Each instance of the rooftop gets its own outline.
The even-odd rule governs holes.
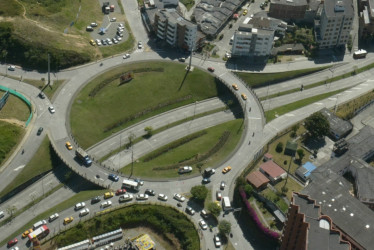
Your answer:
[[[350,132],[353,128],[353,125],[348,121],[346,121],[340,118],[333,113],[329,110],[325,108],[320,111],[328,121],[330,125],[330,130],[334,135],[337,138],[339,138],[345,135]]]
[[[163,10],[159,10],[157,14],[159,15],[160,19],[164,21],[167,20],[172,23],[178,23],[178,24],[187,26],[192,27],[197,25],[193,23],[192,22],[185,19],[175,10],[177,9],[161,9]]]
[[[285,173],[285,170],[284,170],[274,162],[272,161],[268,161],[260,165],[260,169],[261,169],[269,175],[270,177],[275,178],[279,177],[280,176]]]
[[[324,9],[327,17],[350,16],[354,17],[354,13],[353,4],[352,0],[330,0],[328,1],[324,1]]]
[[[251,183],[255,188],[258,188],[268,183],[269,183],[269,179],[259,171],[255,171],[248,174],[246,178],[247,182]]]
[[[278,4],[294,6],[300,6],[307,5],[307,0],[271,0],[271,4]]]

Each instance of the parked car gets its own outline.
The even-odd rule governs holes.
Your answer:
[[[181,62],[185,62],[187,60],[183,57],[181,58],[179,58],[180,63]]]
[[[76,204],[74,209],[77,211],[77,210],[81,210],[80,209],[85,207],[85,203],[83,202],[78,203]]]
[[[121,37],[123,37],[123,32],[121,32],[117,31],[117,35]]]
[[[87,29],[85,30],[90,32],[94,30],[93,27],[89,26],[88,26],[85,28]]]
[[[101,40],[102,45],[107,45],[107,41],[104,39]]]
[[[116,22],[116,17],[114,17],[110,19],[110,22]]]
[[[33,229],[31,228],[27,230],[22,234],[22,238],[26,238],[29,234],[33,232]]]
[[[66,146],[68,150],[72,150],[73,148],[70,142],[68,140],[66,143]]]
[[[101,208],[105,208],[111,206],[112,204],[113,203],[109,200],[107,201],[106,201],[102,203],[101,203],[100,207],[101,205]]]
[[[179,174],[180,172],[180,174],[192,172],[193,168],[190,166],[183,166],[185,167],[180,167],[178,171]]]
[[[138,200],[147,200],[148,199],[148,195],[146,194],[138,194],[136,198]]]
[[[49,106],[49,108],[48,108],[51,114],[54,114],[55,112],[55,110],[53,106]]]
[[[107,44],[110,45],[114,44],[113,43],[108,37],[107,42]]]
[[[104,193],[104,199],[108,199],[113,197],[114,195],[114,193],[112,192],[108,192]]]
[[[108,176],[108,180],[109,179],[116,182],[120,179],[119,178],[117,175],[113,174],[109,174]]]
[[[97,203],[101,201],[101,198],[98,196],[95,197],[91,199],[91,204],[93,204]]]
[[[145,192],[145,194],[152,195],[150,196],[155,196],[155,191],[151,189],[146,189]]]
[[[124,56],[123,54],[123,59],[125,59],[130,58],[130,54],[125,54]]]
[[[143,47],[142,42],[140,40],[138,43],[138,49],[142,49]]]
[[[40,127],[37,132],[37,134],[38,136],[42,134],[43,130],[43,127]]]
[[[120,36],[116,35],[115,38],[119,41],[123,40],[122,39]]]
[[[190,208],[192,207],[187,206],[186,208],[186,212],[191,215],[194,215],[195,213],[194,209]]]
[[[216,199],[220,201],[222,199],[222,195],[221,191],[216,191]]]
[[[91,38],[90,43],[93,47],[94,46],[96,45],[95,41],[92,39]]]
[[[221,242],[219,237],[220,236],[216,235],[214,237],[214,242],[216,247],[220,247],[221,246]]]
[[[168,197],[164,194],[159,194],[158,197],[159,200],[166,201],[168,200]]]
[[[224,174],[230,171],[231,171],[232,167],[231,169],[231,166],[229,166],[225,167],[222,171],[223,174],[224,172]]]
[[[125,28],[124,27],[123,23],[119,23],[118,26],[119,27]]]
[[[223,190],[224,190],[224,189],[226,185],[224,181],[221,181],[220,185],[220,189]]]
[[[72,222],[74,219],[73,217],[67,217],[65,218],[64,219],[63,224],[66,225]]]
[[[232,86],[234,90],[238,90],[239,89],[237,84],[232,84]]]
[[[13,239],[9,241],[8,240],[7,246],[10,247],[18,243],[18,239],[16,238]]]
[[[208,71],[213,72],[216,70],[212,67],[208,67]]]
[[[41,91],[38,95],[41,99],[45,99],[45,94],[42,92]]]
[[[179,194],[175,193],[174,195],[174,199],[179,200],[177,201],[184,202],[185,201],[185,197]]]
[[[203,209],[200,213],[201,217],[207,219],[208,217],[208,212],[207,214],[206,210]]]
[[[199,222],[200,227],[204,230],[206,230],[208,227],[206,223],[203,219],[200,219]]]
[[[247,96],[243,93],[242,92],[241,96],[243,100],[247,100]]]
[[[15,69],[16,69],[14,65],[10,65],[9,67],[8,65],[8,70],[11,71],[15,71]]]
[[[129,194],[123,194],[125,195],[121,195],[119,198],[119,202],[123,202],[130,201],[133,199],[133,195]]]
[[[97,27],[98,25],[98,24],[94,22],[89,25],[92,27]]]
[[[51,222],[57,219],[58,217],[59,219],[59,215],[60,214],[57,213],[53,214],[49,217],[48,221]]]
[[[118,189],[116,192],[117,197],[119,195],[125,194],[126,193],[126,189]]]
[[[102,44],[100,40],[98,39],[96,39],[96,44],[99,46],[103,45]]]
[[[112,38],[112,40],[114,44],[118,44],[118,40],[114,38]]]
[[[81,210],[79,214],[80,217],[82,217],[88,214],[90,213],[88,212],[90,212],[88,208],[84,208],[86,209]]]

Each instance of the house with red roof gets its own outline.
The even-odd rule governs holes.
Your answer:
[[[260,171],[273,183],[275,183],[282,180],[282,179],[286,178],[287,174],[285,170],[283,169],[273,161],[268,161],[260,165]]]
[[[260,190],[264,188],[266,188],[267,184],[269,183],[269,179],[263,174],[259,171],[254,171],[247,175],[246,180],[251,185],[258,190]]]

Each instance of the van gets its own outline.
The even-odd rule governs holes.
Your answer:
[[[87,26],[86,29],[86,31],[93,31],[93,28],[91,26]]]
[[[0,219],[4,217],[5,215],[3,211],[0,211]]]
[[[43,220],[39,221],[33,225],[33,230],[34,230],[42,226],[42,225],[46,225],[47,224],[46,220]]]

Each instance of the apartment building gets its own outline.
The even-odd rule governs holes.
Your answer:
[[[269,12],[268,16],[284,20],[289,20],[298,21],[304,19],[305,14],[308,7],[308,4],[306,0],[272,0],[270,1]]]
[[[354,10],[352,0],[333,0],[329,1],[324,1],[323,7],[320,20],[317,20],[315,24],[316,32],[316,40],[322,49],[338,47],[346,45],[349,40],[350,36],[350,32],[352,27],[354,15]]]
[[[153,28],[158,38],[164,41],[168,44],[173,47],[184,49],[189,51],[191,50],[195,50],[197,46],[196,47],[198,36],[197,25],[185,19],[174,9],[164,9],[158,10],[155,14]]]
[[[361,0],[357,3],[359,3],[359,34],[361,38],[367,38],[373,35],[374,33],[374,0]]]
[[[232,55],[237,56],[266,56],[271,53],[272,45],[274,38],[274,30],[270,30],[258,28],[254,28],[252,24],[248,24],[239,26],[239,30],[234,33],[234,38],[232,48]]]

